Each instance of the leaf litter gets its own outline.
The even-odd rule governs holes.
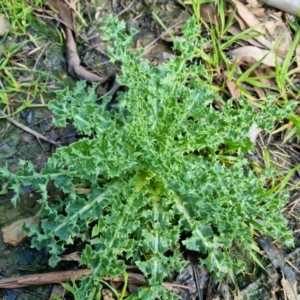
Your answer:
[[[248,0],[248,5],[243,4],[242,1],[233,0],[234,6],[230,6],[228,11],[231,15],[236,10],[234,18],[237,22],[228,29],[228,32],[234,35],[239,34],[246,30],[252,37],[241,38],[227,54],[234,61],[236,59],[237,73],[242,73],[248,70],[254,65],[257,65],[249,75],[254,76],[261,83],[261,87],[255,86],[251,87],[251,83],[244,84],[243,88],[250,91],[250,94],[245,94],[251,101],[255,97],[259,101],[263,99],[271,86],[277,87],[273,79],[265,76],[267,70],[270,75],[279,66],[281,66],[291,46],[293,39],[292,34],[286,22],[282,19],[283,15],[277,12],[268,10],[257,0]],[[74,77],[78,79],[84,79],[90,82],[104,82],[109,78],[106,76],[100,76],[88,71],[82,67],[78,53],[74,37],[76,34],[74,27],[74,10],[70,10],[69,6],[59,1],[51,0],[49,2],[59,13],[65,31],[68,68],[69,73]],[[219,24],[220,20],[213,5],[203,4],[201,7],[201,15],[206,23],[211,24]],[[282,280],[282,285],[287,299],[293,299],[297,293],[295,290],[295,279],[283,273]],[[224,84],[228,89],[228,94],[238,101],[241,95],[241,89],[235,83],[237,78],[228,79],[225,75],[225,80]],[[267,144],[274,142],[274,139],[267,137]],[[290,141],[297,144],[297,139],[291,137]],[[299,45],[296,51],[296,55],[300,54]],[[173,31],[172,34],[176,35],[181,31]],[[253,139],[260,133],[255,131]],[[277,258],[282,265],[283,258]],[[165,37],[165,41],[169,42],[172,40]],[[124,6],[130,12],[130,6]],[[299,64],[299,60],[295,60],[294,64]],[[296,84],[298,79],[296,75],[294,79]],[[276,136],[276,139],[280,141],[281,137]],[[253,98],[249,95],[255,93]],[[274,267],[278,267],[277,263]]]

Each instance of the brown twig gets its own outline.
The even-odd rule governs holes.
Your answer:
[[[61,147],[61,144],[53,141],[34,131],[28,127],[20,123],[12,118],[8,116],[1,110],[0,111],[0,115],[4,117],[11,123],[25,131],[31,134],[37,138],[45,141],[56,146],[57,147]]]
[[[35,274],[9,278],[0,279],[0,289],[5,288],[10,289],[27,287],[28,286],[44,285],[48,284],[57,283],[67,282],[73,279],[74,280],[78,279],[81,276],[86,276],[92,274],[91,270],[87,269],[83,269],[81,270],[63,271],[59,272],[55,272],[40,274]]]
[[[0,279],[0,289],[4,288],[8,289],[21,288],[29,286],[33,286],[50,284],[67,282],[73,280],[78,280],[82,276],[87,276],[92,274],[92,271],[89,269],[79,269],[81,270],[63,271],[53,272],[41,274],[35,274],[16,277],[10,278],[4,278]],[[143,275],[134,273],[128,273],[128,283],[136,284],[141,285],[147,284],[147,282]],[[189,289],[189,287],[178,284],[165,282],[163,285],[166,289],[176,291],[180,288]],[[114,278],[104,276],[100,279],[107,281],[120,282],[124,282],[125,278],[121,276]]]

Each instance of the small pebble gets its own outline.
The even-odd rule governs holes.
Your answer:
[[[10,28],[10,24],[8,20],[4,15],[0,15],[0,37],[3,36],[9,32]]]

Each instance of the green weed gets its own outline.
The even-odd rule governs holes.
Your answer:
[[[17,0],[13,1],[7,0],[3,0],[0,5],[0,15],[2,14],[7,17],[11,25],[11,33],[15,35],[21,36],[25,34],[27,27],[31,24],[33,17],[33,8],[24,0]],[[33,3],[34,5],[39,6],[43,3],[43,0],[34,0]]]
[[[27,108],[40,107],[45,106],[44,96],[49,79],[55,77],[47,72],[39,69],[36,64],[45,49],[42,45],[49,37],[44,29],[46,25],[36,18],[33,12],[36,7],[42,5],[42,0],[37,0],[31,1],[32,6],[23,0],[11,1],[6,0],[0,4],[0,14],[6,15],[11,25],[10,31],[5,36],[1,38],[0,75],[0,81],[1,87],[0,100],[1,108],[10,116],[14,115]],[[48,45],[47,51],[54,45]],[[32,54],[37,51],[40,55]],[[27,31],[30,26],[30,35]],[[35,29],[37,34],[32,34]],[[57,83],[61,81],[56,78]],[[31,45],[35,46],[34,50]]]
[[[293,244],[292,234],[286,229],[286,221],[279,211],[285,204],[287,196],[280,186],[270,192],[263,187],[270,173],[262,171],[258,177],[253,171],[251,164],[244,157],[253,147],[248,134],[253,123],[270,132],[274,126],[274,118],[281,120],[290,116],[294,108],[291,103],[285,103],[282,108],[274,106],[274,98],[268,97],[265,104],[260,105],[261,114],[257,113],[245,99],[240,98],[238,110],[232,100],[223,103],[222,109],[215,109],[214,102],[216,95],[208,84],[199,84],[198,78],[208,76],[203,65],[193,63],[199,49],[206,41],[201,39],[195,18],[191,18],[184,27],[185,40],[174,39],[174,48],[182,55],[170,59],[167,63],[156,66],[139,57],[142,52],[131,52],[128,48],[135,32],[125,35],[125,23],[110,18],[108,26],[102,30],[104,38],[113,40],[114,46],[108,50],[111,62],[122,62],[122,75],[116,78],[125,91],[118,93],[115,109],[107,110],[109,96],[104,96],[100,105],[92,86],[87,91],[85,82],[79,82],[74,90],[67,89],[57,92],[57,99],[50,102],[49,107],[55,115],[54,124],[64,127],[69,119],[85,138],[71,145],[57,150],[40,173],[35,172],[34,167],[30,162],[20,161],[20,171],[13,175],[5,168],[0,168],[0,175],[6,183],[3,188],[10,187],[16,193],[12,200],[15,205],[24,185],[31,185],[41,196],[39,201],[42,208],[38,214],[42,220],[41,224],[27,229],[30,236],[36,236],[32,245],[38,249],[47,248],[51,256],[49,264],[55,266],[68,245],[80,240],[86,244],[80,262],[93,270],[93,275],[83,279],[75,294],[81,299],[88,299],[97,293],[96,283],[103,276],[115,277],[123,274],[126,270],[125,260],[137,266],[148,280],[149,285],[138,289],[138,299],[178,299],[177,295],[165,289],[162,284],[164,279],[181,270],[186,264],[181,255],[182,247],[199,253],[200,260],[219,280],[228,275],[233,276],[243,270],[245,263],[230,255],[230,248],[237,243],[257,261],[253,239],[256,230],[282,241],[289,247]],[[50,205],[48,198],[47,184],[51,181],[66,195]],[[264,226],[258,229],[253,225],[258,218]],[[82,186],[82,181],[89,193],[77,193]],[[231,156],[235,158],[229,164],[223,161]]]
[[[291,68],[295,63],[294,54],[300,38],[298,23],[290,23],[290,27],[295,31],[295,35],[292,45],[281,66],[277,63],[273,74],[262,74],[258,76],[254,75],[254,70],[259,68],[263,59],[259,60],[246,70],[238,71],[235,61],[231,61],[227,55],[230,48],[240,41],[245,41],[249,38],[254,38],[260,35],[252,33],[259,25],[249,28],[234,36],[228,33],[228,29],[235,23],[234,12],[230,16],[226,16],[226,6],[230,1],[212,1],[190,0],[183,3],[192,5],[193,10],[199,26],[203,31],[207,31],[209,35],[209,45],[198,49],[198,55],[204,63],[209,75],[204,81],[209,82],[214,90],[224,99],[224,97],[230,98],[231,96],[226,86],[226,80],[232,82],[241,95],[245,97],[256,105],[261,102],[266,102],[265,98],[260,99],[258,95],[252,93],[253,88],[258,88],[263,89],[268,92],[272,92],[278,99],[277,105],[283,102],[294,100],[299,98],[299,90],[293,83],[299,68]],[[200,7],[202,3],[214,2],[215,13],[217,22],[211,22],[207,23],[201,19],[200,12]],[[292,115],[289,118],[290,123],[284,141],[286,141],[294,136],[300,137],[297,125],[299,117]],[[273,87],[265,83],[265,80],[272,80],[277,83]],[[203,84],[203,80],[199,78],[199,84]],[[245,87],[253,87],[249,90]]]

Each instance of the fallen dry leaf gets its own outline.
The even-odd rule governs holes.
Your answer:
[[[229,300],[231,299],[231,295],[229,289],[229,285],[226,283],[222,283],[221,285],[221,289],[222,295],[224,299],[225,300]]]
[[[263,18],[265,14],[265,9],[263,8],[259,8],[255,9],[251,10],[251,11],[255,17],[259,18]]]
[[[257,17],[243,4],[240,1],[236,0],[232,0],[236,7],[238,15],[236,18],[240,25],[242,30],[243,30],[247,29],[244,27],[250,28],[255,26],[255,29],[252,30],[252,33],[257,33],[261,34],[261,35],[254,38],[256,40],[260,43],[262,47],[269,49],[271,49],[273,45],[264,35],[267,35],[267,31],[265,27]],[[246,24],[247,26],[244,25]]]
[[[260,99],[264,98],[265,97],[265,93],[263,89],[258,87],[254,86],[254,89]]]
[[[297,67],[300,68],[300,45],[297,45],[295,53],[296,58],[295,56],[296,59]]]
[[[235,36],[241,33],[242,31],[239,25],[237,24],[235,24],[229,28],[228,31],[230,33],[234,36]],[[257,47],[261,47],[262,46],[259,42],[252,38],[248,38],[243,40],[245,41],[252,45]]]
[[[262,3],[261,5],[260,1],[256,0],[247,0],[248,3],[251,8],[255,9],[261,7]]]
[[[80,59],[77,52],[75,40],[73,35],[74,31],[74,19],[73,12],[67,4],[62,2],[58,0],[49,0],[49,4],[57,10],[62,20],[62,22],[65,26],[66,40],[66,50],[67,58],[68,70],[71,75],[77,79],[81,80],[85,80],[89,82],[98,82],[102,83],[108,79],[108,77],[101,77],[95,74],[84,69],[80,64]],[[70,5],[72,5],[74,1],[70,1]]]
[[[61,256],[61,260],[64,261],[80,261],[80,252],[78,251],[74,252],[73,252],[69,254],[63,255]]]
[[[259,47],[249,46],[242,46],[244,47],[237,48],[233,50],[228,53],[233,59],[241,60],[245,57],[249,56],[253,58],[257,61],[263,60],[261,62],[269,66],[275,67],[276,63],[276,59],[279,65],[282,65],[283,60],[279,57],[276,57],[276,55],[268,50],[257,48]]]
[[[250,10],[243,4],[239,1],[237,0],[232,0],[232,2],[234,2],[236,6],[237,12],[239,15],[249,27],[252,27],[261,24],[260,20],[254,16]],[[261,27],[258,27],[254,30],[262,34],[266,34],[267,32],[265,27],[263,26],[259,26]]]
[[[51,6],[59,13],[61,20],[62,23],[66,26],[73,30],[75,29],[74,26],[74,16],[72,11],[69,6],[65,3],[59,0],[49,0],[48,3]]]
[[[300,300],[300,295],[297,295],[297,282],[295,281],[290,281],[285,278],[283,273],[283,276],[281,282],[282,286],[288,300]]]
[[[63,286],[59,284],[56,284],[54,285],[53,286],[49,300],[53,300],[58,299],[57,296],[58,296],[62,299],[66,299],[64,298],[66,291]]]
[[[260,65],[259,68],[255,68],[250,74],[256,77],[261,77],[260,80],[264,85],[270,87],[272,86],[272,82],[270,79],[266,78],[262,78],[265,74],[262,69]],[[239,60],[238,65],[243,66],[243,68],[247,70],[248,69],[256,63],[256,61],[253,57],[249,56],[246,56]],[[267,74],[271,74],[269,73],[267,73]]]
[[[109,78],[105,77],[101,77],[84,69],[80,64],[80,59],[77,53],[76,46],[73,35],[72,31],[68,28],[64,28],[66,29],[66,35],[67,39],[66,48],[68,66],[68,70],[71,75],[76,78],[80,80],[85,80],[89,82],[101,82],[101,83],[107,80]]]
[[[284,23],[280,20],[272,18],[272,19],[266,22],[265,21],[265,25],[268,30],[269,31],[276,48],[274,49],[277,54],[282,58],[285,58],[288,52],[291,47],[292,41],[292,36],[290,31],[287,27],[285,23]]]
[[[236,13],[235,17],[238,22],[241,32],[247,29],[248,27],[244,20],[237,14]]]
[[[271,16],[267,16],[267,18],[265,22],[264,23],[265,26],[268,32],[272,35],[276,29],[276,27],[280,26],[280,25],[284,24],[282,20],[278,18],[272,18]],[[266,18],[266,16],[263,17]]]
[[[232,81],[228,80],[226,80],[226,84],[229,91],[233,99],[234,98],[235,100],[239,100],[241,95],[240,91],[235,85]]]
[[[205,3],[203,4],[201,4],[200,11],[201,19],[205,21],[206,23],[210,23],[215,24],[215,25],[220,23],[219,18],[216,13],[214,8],[210,5]]]

